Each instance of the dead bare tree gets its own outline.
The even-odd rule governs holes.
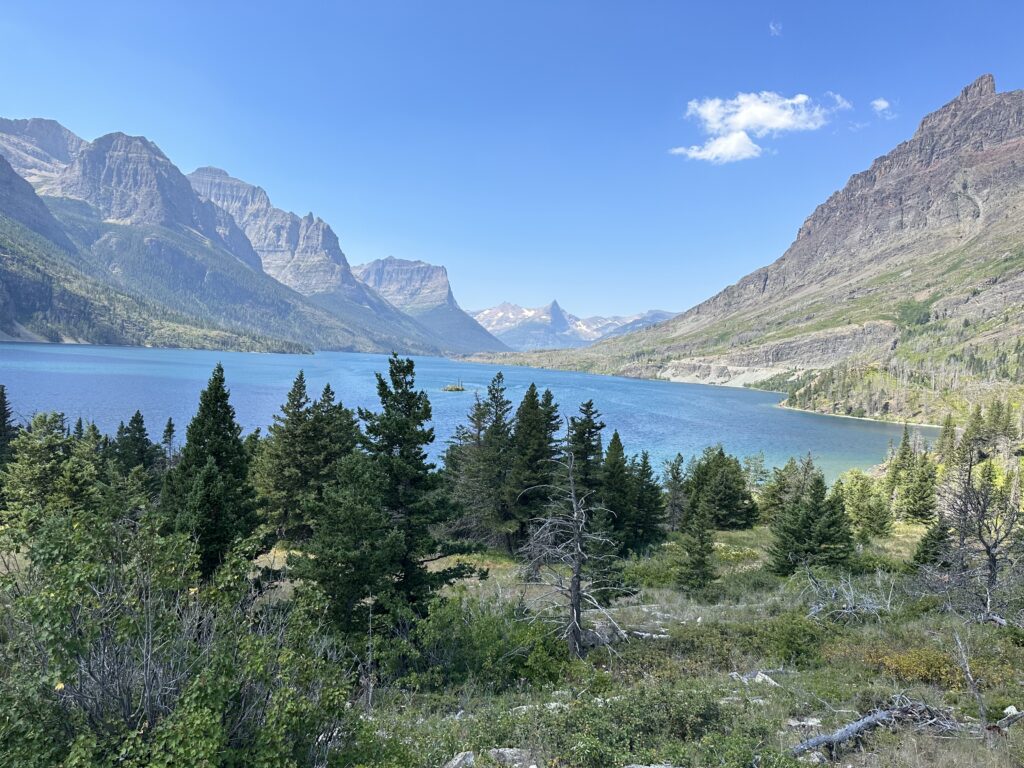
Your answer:
[[[1002,484],[997,483],[996,470],[992,460],[978,465],[972,451],[964,451],[940,490],[940,525],[946,525],[951,535],[937,562],[921,570],[927,590],[945,594],[948,609],[974,621],[995,623],[1001,626],[1020,621],[1008,615],[1024,581],[1024,520],[1022,516],[1019,472],[1012,468]]]
[[[541,607],[534,612],[535,616],[554,624],[567,643],[571,658],[582,658],[585,649],[583,615],[586,607],[599,611],[617,634],[622,632],[605,607],[605,597],[617,589],[606,577],[607,567],[613,558],[614,544],[608,537],[593,529],[594,508],[589,503],[590,492],[580,493],[576,486],[573,456],[569,453],[564,461],[558,462],[564,471],[565,483],[563,487],[555,488],[545,516],[534,520],[534,527],[526,544],[521,550],[527,572],[536,575],[536,580],[547,587],[546,591],[530,602]]]

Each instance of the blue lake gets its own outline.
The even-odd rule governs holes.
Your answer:
[[[471,407],[475,391],[483,390],[496,371],[503,370],[510,398],[516,405],[530,383],[551,389],[564,414],[572,414],[583,400],[594,399],[609,430],[618,429],[629,453],[648,450],[656,467],[679,452],[688,458],[709,445],[720,443],[730,452],[741,456],[763,452],[769,465],[781,465],[788,457],[812,454],[830,477],[850,467],[866,468],[881,461],[902,432],[901,426],[791,411],[777,407],[782,396],[760,391],[460,362],[426,357],[416,359],[417,384],[429,393],[434,409],[437,454]],[[222,361],[238,418],[246,430],[267,426],[282,403],[297,371],[304,370],[313,396],[328,382],[347,406],[376,407],[374,372],[387,370],[386,355],[321,352],[314,355],[259,354],[206,351],[9,343],[0,345],[0,384],[5,384],[15,413],[24,420],[36,411],[61,410],[71,419],[94,420],[104,432],[112,432],[137,409],[142,411],[152,436],[158,438],[167,417],[174,418],[181,439],[213,366]],[[442,386],[461,381],[466,392],[442,392]],[[923,428],[925,439],[934,440],[935,430]]]

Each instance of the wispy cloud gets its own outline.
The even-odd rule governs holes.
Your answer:
[[[838,93],[827,92],[832,104],[817,103],[805,93],[787,97],[775,92],[764,91],[757,93],[741,93],[731,99],[712,98],[689,101],[687,118],[696,118],[709,138],[701,145],[672,148],[671,154],[720,164],[758,157],[764,150],[752,137],[760,139],[789,132],[817,130],[826,124],[835,111],[851,108],[851,104]]]
[[[769,23],[768,27],[770,36],[775,37],[782,37],[782,23],[774,20]]]
[[[878,97],[870,102],[870,105],[873,110],[878,116],[888,119],[895,117],[894,113],[891,110],[891,103],[883,97]]]

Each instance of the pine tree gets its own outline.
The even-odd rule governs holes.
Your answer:
[[[514,551],[514,539],[521,526],[514,513],[516,492],[513,486],[513,423],[510,418],[512,403],[506,398],[503,374],[499,372],[491,381],[485,398],[476,397],[466,425],[459,426],[446,454],[446,469],[453,482],[454,497],[461,505],[464,512],[462,526],[472,538],[505,545],[510,553]]]
[[[713,531],[712,520],[713,513],[710,504],[705,500],[701,500],[690,512],[681,542],[684,554],[677,578],[677,583],[684,591],[693,592],[706,588],[715,580]]]
[[[669,531],[678,531],[684,529],[686,522],[687,499],[684,470],[684,460],[682,455],[677,453],[673,459],[664,463],[662,482],[665,494],[665,508],[666,524]]]
[[[623,446],[619,434],[615,431],[608,443],[602,462],[599,497],[600,504],[594,515],[594,529],[608,535],[615,543],[619,549],[620,555],[630,551],[631,541],[630,530],[633,526],[632,518],[635,513],[635,492]]]
[[[579,405],[579,415],[570,418],[567,437],[566,450],[572,454],[577,492],[582,496],[598,491],[600,487],[603,454],[602,431],[606,424],[600,420],[600,414],[591,399]]]
[[[12,451],[11,446],[19,431],[13,417],[13,412],[7,397],[6,387],[0,384],[0,471],[10,459]]]
[[[934,520],[937,502],[936,493],[936,468],[926,453],[922,453],[913,460],[913,465],[897,491],[894,507],[896,515],[902,519],[922,523],[929,523]]]
[[[901,485],[906,482],[907,477],[914,467],[915,459],[915,453],[911,439],[909,427],[905,422],[900,444],[898,448],[889,459],[883,486],[884,491],[891,504],[895,504],[895,498]]]
[[[764,485],[757,501],[761,520],[766,523],[771,524],[790,504],[794,489],[798,485],[801,470],[795,458],[791,457],[783,467],[777,467],[772,470],[771,477]]]
[[[943,518],[939,517],[928,527],[923,537],[919,540],[912,559],[912,563],[917,566],[942,566],[946,561],[952,545],[952,537],[948,523]]]
[[[161,506],[167,518],[176,530],[190,533],[197,538],[201,572],[208,577],[223,559],[231,542],[250,533],[254,526],[254,494],[248,478],[249,460],[226,388],[223,367],[218,364],[200,398],[198,411],[187,428],[186,439],[178,464],[165,475]]]
[[[948,465],[956,459],[957,437],[955,423],[951,414],[947,414],[944,420],[941,433],[935,448],[939,460],[943,465]]]
[[[688,471],[687,488],[691,509],[705,499],[710,506],[714,527],[721,529],[737,529],[752,527],[757,519],[757,507],[748,489],[743,469],[736,457],[726,454],[722,446],[714,446],[706,449],[701,456]]]
[[[314,468],[312,464],[311,404],[308,396],[304,372],[300,370],[296,377],[279,414],[275,414],[266,439],[259,448],[254,475],[256,489],[265,508],[267,518],[281,539],[301,535],[304,508],[309,499]]]
[[[981,405],[977,403],[972,410],[960,439],[957,454],[957,461],[961,460],[963,456],[968,455],[972,456],[974,460],[985,457],[987,447],[989,442]]]
[[[558,447],[550,428],[549,416],[535,385],[531,383],[524,396],[515,414],[511,449],[512,457],[509,479],[509,484],[514,494],[512,513],[516,526],[511,535],[512,544],[516,552],[525,543],[527,531],[532,520],[540,517],[550,497],[556,474]],[[557,431],[557,408],[555,408],[555,428]],[[550,397],[550,392],[545,392],[545,397]]]
[[[438,556],[440,545],[431,532],[431,526],[452,518],[453,510],[442,491],[440,477],[427,457],[426,447],[434,441],[434,430],[430,427],[431,405],[425,392],[416,390],[413,360],[390,357],[388,379],[377,373],[377,390],[382,409],[378,412],[360,409],[359,413],[364,425],[363,445],[373,465],[373,476],[378,478],[378,505],[401,536],[402,552],[397,564],[394,591],[401,605],[410,608],[416,615],[425,611],[427,598],[436,590],[466,572],[462,567],[427,570],[427,560]]]
[[[326,487],[335,482],[341,462],[356,450],[362,437],[354,412],[335,399],[336,395],[329,384],[325,384],[319,398],[313,402],[310,409],[308,446],[307,450],[310,462],[310,495],[313,500],[322,500]]]
[[[665,503],[663,491],[655,476],[648,453],[644,450],[638,459],[634,458],[629,464],[630,478],[633,485],[634,510],[629,519],[626,545],[627,551],[640,553],[645,551],[655,544],[663,540],[665,535]]]
[[[37,413],[28,425],[11,443],[12,457],[4,468],[2,481],[5,511],[0,525],[17,525],[21,530],[32,531],[45,516],[59,507],[60,501],[53,490],[58,486],[65,463],[71,455],[74,441],[68,434],[66,420],[61,413]]]
[[[127,426],[122,423],[119,427],[115,439],[111,445],[112,456],[121,474],[128,475],[135,467],[141,467],[147,471],[153,469],[157,464],[160,454],[160,448],[152,443],[148,435],[142,413],[137,410],[131,418]]]
[[[170,463],[175,453],[176,448],[175,443],[175,425],[172,418],[168,418],[163,431],[161,441],[161,445],[163,449],[166,461]]]
[[[815,469],[810,474],[800,493],[790,500],[776,516],[771,525],[774,540],[769,550],[771,570],[781,575],[788,575],[804,565],[840,565],[847,561],[852,551],[852,536],[840,494],[828,494],[823,474]]]
[[[891,529],[892,517],[889,506],[873,479],[861,470],[850,470],[837,482],[835,488],[842,496],[845,508],[858,541],[865,543],[871,539],[886,536]]]
[[[384,630],[392,629],[386,624],[404,613],[403,596],[398,591],[406,549],[402,532],[396,527],[381,503],[381,492],[387,481],[379,472],[380,467],[364,454],[352,453],[342,459],[338,467],[338,482],[326,488],[324,497],[312,504],[313,534],[304,546],[304,557],[295,558],[294,573],[297,578],[316,583],[328,599],[330,614],[336,626],[344,632],[363,633],[374,623]]]

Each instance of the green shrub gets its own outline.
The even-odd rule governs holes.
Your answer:
[[[469,596],[463,589],[453,595],[434,599],[427,617],[415,626],[410,646],[402,646],[401,663],[412,667],[401,676],[415,687],[437,688],[463,684],[470,680],[496,690],[508,688],[521,682],[546,683],[556,681],[568,662],[564,647],[548,626],[540,622],[531,622],[524,606]]]

